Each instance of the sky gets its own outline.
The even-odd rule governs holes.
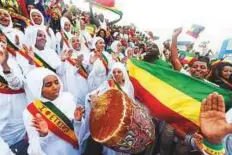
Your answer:
[[[171,38],[172,32],[175,28],[182,27],[184,30],[179,39],[182,40],[189,40],[194,41],[197,43],[210,40],[210,47],[215,51],[219,50],[223,40],[225,39],[232,38],[232,20],[230,19],[232,2],[231,0],[171,0],[116,0],[116,6],[122,10],[124,14],[122,20],[119,24],[127,24],[134,23],[139,29],[144,30],[151,30],[155,35],[159,36],[161,41]],[[189,36],[184,33],[190,28],[192,24],[197,24],[201,25],[205,27],[205,29],[197,40],[195,40]],[[107,13],[107,17],[114,19],[116,17],[111,13]]]

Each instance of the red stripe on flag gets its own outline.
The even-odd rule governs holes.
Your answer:
[[[152,115],[152,116],[156,117],[161,120],[163,120],[174,127],[177,130],[182,131],[186,133],[193,133],[197,131],[198,127],[198,126],[189,120],[175,112],[170,109],[162,104],[156,97],[151,94],[142,86],[140,84],[135,78],[131,77],[130,78],[130,79],[133,84],[135,92],[135,97],[139,99],[141,102],[145,104],[150,111]]]
[[[94,0],[95,2],[96,3],[97,3],[104,6],[109,7],[114,7],[115,5],[115,0]]]

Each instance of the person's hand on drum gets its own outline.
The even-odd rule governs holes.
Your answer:
[[[94,95],[90,95],[91,104],[92,103],[94,103],[98,97],[97,94],[92,94]]]

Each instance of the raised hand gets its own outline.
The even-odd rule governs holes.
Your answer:
[[[7,51],[6,48],[0,47],[0,65],[5,66],[7,65],[8,58],[9,56]]]
[[[228,123],[227,123],[225,115],[225,105],[223,96],[222,96],[217,93],[212,93],[214,94],[210,94],[207,98],[202,101],[200,115],[200,126],[201,132],[206,139],[210,142],[214,144],[220,144],[223,138],[228,134],[232,132],[232,125]]]
[[[181,27],[176,29],[173,31],[173,37],[178,37],[182,31],[182,28]]]
[[[62,54],[61,57],[61,61],[65,62],[63,61],[65,61],[72,56],[73,50],[71,49],[67,49],[69,50],[65,50]]]
[[[29,64],[33,65],[34,63],[34,56],[35,58],[33,50],[31,46],[29,48],[24,44],[22,45],[24,50],[25,50],[25,53],[29,56],[30,60],[29,58]]]
[[[84,114],[84,108],[80,106],[78,107],[76,107],[74,114],[74,116],[75,120],[80,121]]]
[[[15,43],[18,47],[20,44],[20,40],[18,35],[16,35],[15,38]]]
[[[81,55],[77,57],[76,61],[76,65],[79,66],[81,65],[84,59],[84,57],[85,56]]]
[[[33,118],[32,123],[33,123],[32,126],[36,128],[36,129],[39,133],[41,137],[44,137],[48,134],[49,130],[47,122],[44,120],[40,114],[36,114],[36,117]]]

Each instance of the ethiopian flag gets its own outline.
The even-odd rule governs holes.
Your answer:
[[[139,99],[143,103],[147,106],[153,116],[165,121],[171,125],[175,128],[185,132],[186,134],[190,134],[196,132],[199,126],[199,118],[201,103],[202,100],[207,97],[210,93],[217,92],[224,96],[227,109],[231,107],[232,92],[222,89],[212,84],[196,79],[173,70],[168,68],[157,65],[152,64],[134,59],[131,59],[127,62],[130,78],[133,84],[135,92],[135,97]]]
[[[119,15],[122,15],[123,14],[122,11],[121,11],[117,8],[115,6],[115,0],[90,0],[91,2],[92,3],[96,6],[102,8],[113,12]]]
[[[196,60],[196,55],[194,53],[190,53],[186,51],[180,50],[179,53],[179,59],[182,64],[191,64],[192,62]]]

